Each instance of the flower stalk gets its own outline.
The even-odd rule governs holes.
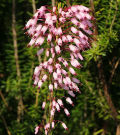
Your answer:
[[[47,90],[49,97],[45,103],[43,100],[42,108],[49,111],[45,125],[41,126],[40,125],[35,128],[35,134],[37,134],[40,128],[44,128],[45,135],[52,135],[52,130],[57,123],[61,123],[62,127],[66,130],[68,129],[65,123],[59,120],[55,120],[55,116],[56,112],[60,112],[62,108],[66,115],[70,117],[70,113],[64,105],[62,99],[64,96],[59,97],[57,93],[60,91],[63,93],[68,93],[69,97],[65,97],[67,104],[74,106],[73,100],[71,99],[75,97],[76,93],[81,93],[78,84],[81,82],[76,78],[77,76],[76,69],[80,69],[82,67],[79,61],[83,60],[81,53],[83,51],[90,48],[91,46],[89,41],[93,39],[91,37],[93,33],[92,28],[93,28],[92,21],[94,18],[90,15],[90,11],[88,8],[81,5],[73,5],[75,6],[61,8],[61,7],[58,8],[54,6],[50,9],[46,8],[46,6],[43,6],[37,10],[32,19],[29,20],[25,26],[25,29],[27,29],[27,34],[32,38],[28,45],[30,47],[32,46],[41,49],[37,51],[37,56],[42,54],[46,49],[45,57],[46,57],[45,61],[41,62],[35,69],[33,77],[35,86],[42,90],[42,86],[44,82],[48,81],[48,90]],[[47,46],[48,47],[44,48],[44,44],[45,40],[47,42]],[[50,106],[48,108],[46,104]]]

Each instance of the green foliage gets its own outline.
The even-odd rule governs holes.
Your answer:
[[[119,34],[120,26],[119,18],[120,14],[119,10],[120,8],[120,0],[102,0],[94,0],[95,10],[96,22],[98,33],[96,42],[93,42],[90,49],[82,53],[84,57],[84,61],[80,61],[83,66],[80,70],[76,70],[78,74],[78,78],[81,82],[80,86],[81,94],[77,95],[76,99],[72,99],[74,102],[75,106],[74,108],[70,107],[69,108],[71,114],[71,118],[67,118],[62,111],[58,119],[64,119],[69,129],[69,132],[62,130],[62,127],[59,123],[53,133],[55,135],[67,134],[72,135],[97,135],[101,134],[105,132],[106,135],[115,135],[116,126],[116,122],[113,118],[111,114],[111,108],[108,103],[105,96],[104,89],[102,84],[104,80],[100,80],[98,73],[99,72],[96,61],[100,61],[102,58],[103,65],[104,75],[109,87],[109,93],[113,103],[118,113],[117,118],[119,123],[120,119],[120,98],[119,100],[120,92],[119,93],[120,85],[120,60],[120,50],[119,46],[120,42],[120,32]],[[35,66],[38,65],[38,59],[35,55],[37,48],[27,48],[28,40],[24,34],[23,28],[26,22],[32,15],[32,0],[27,1],[21,0],[16,1],[16,27],[17,33],[18,51],[19,61],[21,76],[20,84],[19,86],[16,70],[16,66],[15,62],[13,41],[12,34],[12,20],[11,22],[12,15],[11,11],[12,7],[12,0],[7,1],[5,0],[1,0],[0,5],[0,43],[0,91],[2,92],[3,98],[0,93],[0,117],[4,117],[8,128],[12,135],[30,135],[34,134],[34,130],[35,126],[41,123],[44,115],[44,113],[41,107],[42,102],[47,98],[46,94],[47,88],[47,83],[45,83],[39,93],[38,106],[35,106],[37,92],[36,88],[32,87],[33,82],[32,79],[33,71]],[[17,117],[18,100],[21,94],[22,96],[24,107],[22,117],[20,122],[17,121]],[[77,0],[72,0],[69,2],[73,5],[78,4],[82,4],[86,6],[90,7],[89,1],[80,0],[81,2]],[[7,134],[6,128],[3,120],[0,119],[0,135],[3,135]],[[38,8],[43,5],[51,5],[51,1],[46,0],[42,1],[36,0],[37,9]],[[61,0],[59,4],[64,5],[67,3],[65,1]],[[62,92],[57,94],[58,97],[65,95]],[[113,73],[112,82],[109,83],[109,80]],[[41,58],[43,58],[45,54],[41,54]],[[64,104],[68,106],[68,104]],[[8,105],[7,107],[6,102]]]

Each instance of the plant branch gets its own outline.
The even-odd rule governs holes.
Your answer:
[[[108,83],[106,81],[104,74],[103,66],[101,58],[100,57],[99,62],[97,60],[97,66],[98,70],[99,78],[102,83],[103,88],[105,97],[109,106],[111,110],[111,114],[115,121],[116,120],[117,122],[117,116],[118,114],[114,105],[108,91],[109,87]]]
[[[18,113],[17,121],[20,122],[21,118],[21,114],[23,114],[23,104],[21,92],[20,87],[21,75],[19,63],[18,54],[18,50],[17,39],[16,24],[15,9],[15,0],[12,0],[12,26],[13,40],[14,50],[14,54],[16,65],[17,76],[18,82],[18,88],[20,97],[18,97],[18,102],[17,115]]]
[[[55,5],[55,0],[52,0],[52,7],[56,6]]]
[[[113,70],[112,68],[111,75],[109,80],[109,84],[113,83],[112,82],[113,77],[115,73],[115,71],[117,68],[120,62],[120,58],[119,58],[114,65]]]
[[[35,14],[36,10],[35,0],[32,0],[32,2],[33,14]]]
[[[92,13],[92,15],[95,19],[95,14],[94,1],[93,0],[89,0],[90,5]],[[98,35],[97,25],[96,24],[96,20],[93,21],[94,28],[94,32],[93,35],[94,33],[94,37],[96,40],[96,36]]]
[[[9,129],[5,119],[4,116],[1,116],[3,123],[7,131],[7,133],[8,135],[12,135]]]
[[[71,0],[66,0],[66,3],[69,8],[71,6],[70,1]]]
[[[113,117],[116,122],[117,120],[117,116],[118,114],[114,105],[108,91],[109,91],[108,88],[109,90],[109,86],[105,78],[104,69],[103,68],[102,57],[100,56],[98,60],[95,62],[97,63],[96,66],[97,64],[98,74],[99,79],[102,83],[102,85],[104,92],[105,97],[108,104],[110,108],[112,117]],[[94,1],[92,0],[90,0],[90,4],[93,16],[96,17],[94,16],[95,14],[94,5]],[[96,37],[98,34],[97,27],[96,26],[96,22],[94,22],[94,32],[95,32],[94,36]],[[97,41],[92,41],[95,42]]]
[[[9,107],[7,102],[1,90],[0,91],[0,95],[4,103],[7,108]]]
[[[112,32],[112,28],[114,24],[116,17],[118,8],[118,4],[117,0],[116,1],[115,8],[115,12],[113,18],[113,19],[110,26],[110,34]]]

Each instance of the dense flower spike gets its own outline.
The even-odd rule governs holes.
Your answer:
[[[81,82],[77,79],[78,78],[72,77],[77,75],[75,69],[77,68],[81,68],[80,60],[83,60],[82,54],[80,53],[86,49],[90,48],[90,42],[92,34],[92,27],[93,27],[92,23],[93,17],[89,14],[90,10],[88,8],[81,5],[75,5],[68,8],[61,8],[53,7],[52,10],[48,9],[44,6],[43,6],[37,10],[32,19],[29,20],[25,26],[27,30],[26,34],[31,37],[31,40],[28,45],[29,46],[40,48],[37,52],[36,56],[38,56],[45,53],[44,52],[45,48],[46,48],[45,56],[47,57],[45,61],[35,68],[33,77],[35,86],[38,86],[38,88],[41,88],[46,81],[48,80],[49,84],[48,85],[48,90],[47,92],[50,98],[49,100],[48,98],[48,103],[47,102],[43,102],[42,106],[42,110],[48,108],[47,104],[50,106],[48,110],[50,115],[49,121],[50,122],[45,125],[44,126],[45,134],[47,135],[50,129],[55,127],[55,120],[53,120],[55,113],[55,112],[59,112],[62,108],[67,116],[71,115],[70,114],[69,111],[65,108],[64,107],[62,99],[58,98],[55,94],[58,89],[62,89],[66,92],[73,98],[75,97],[75,93],[80,91],[78,86]],[[67,102],[73,106],[74,106],[72,99],[69,97],[65,97]],[[35,134],[37,134],[39,130],[39,126],[38,125],[35,129]],[[68,129],[65,123],[61,122],[66,131]],[[47,40],[47,43],[45,47],[43,45]]]

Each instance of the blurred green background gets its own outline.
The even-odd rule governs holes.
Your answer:
[[[53,135],[120,135],[120,76],[120,0],[70,0],[70,4],[73,5],[77,4],[87,6],[93,9],[96,20],[96,35],[97,41],[93,43],[91,49],[82,53],[85,60],[81,62],[83,66],[81,70],[77,70],[78,76],[80,80],[82,85],[80,86],[81,94],[77,94],[76,99],[73,99],[75,106],[73,107],[67,105],[70,111],[71,115],[68,119],[63,112],[59,113],[56,117],[57,119],[64,120],[69,129],[68,131],[64,131],[63,127],[59,123],[53,133]],[[37,88],[32,87],[33,83],[32,78],[34,68],[38,63],[38,59],[39,58],[35,57],[36,49],[32,48],[27,48],[27,45],[30,39],[24,33],[23,29],[25,24],[28,20],[33,14],[36,6],[38,8],[43,5],[47,5],[51,6],[52,2],[48,0],[35,0],[35,4],[33,0],[0,0],[0,135],[33,135],[34,133],[35,126],[42,122],[44,112],[41,108],[41,105],[46,94],[47,84],[40,91],[37,95]],[[66,4],[66,1],[62,0],[60,1],[56,1]],[[94,11],[93,8],[93,3],[94,1]],[[42,135],[44,134],[38,133]]]

